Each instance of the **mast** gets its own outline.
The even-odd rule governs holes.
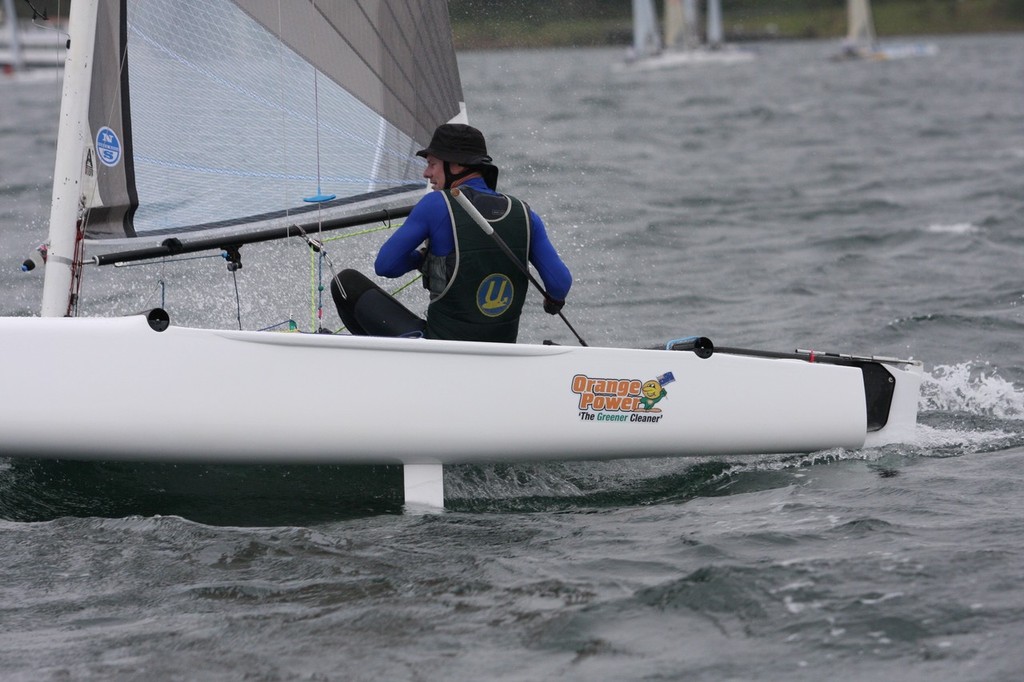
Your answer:
[[[696,0],[684,0],[682,9],[683,17],[683,45],[685,49],[692,50],[699,48],[702,42],[699,33],[698,20],[699,22],[699,13]]]
[[[661,47],[657,26],[657,18],[652,0],[633,0],[632,6],[633,12],[633,46],[634,56],[638,58],[655,54],[660,51]]]
[[[9,35],[8,40],[10,47],[10,66],[16,71],[22,69],[24,65],[19,38],[17,15],[14,6],[14,0],[4,0],[3,9],[3,14]]]
[[[720,0],[708,0],[707,15],[707,45],[713,49],[720,47],[723,42],[723,32]]]
[[[86,160],[93,155],[88,116],[92,77],[92,68],[99,0],[76,0],[71,4],[68,29],[71,40],[65,63],[51,206],[48,253],[44,282],[41,317],[64,317],[69,311],[75,253],[80,198],[86,191]]]

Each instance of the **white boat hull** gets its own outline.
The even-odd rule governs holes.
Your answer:
[[[628,60],[614,65],[615,71],[623,73],[630,73],[668,69],[690,65],[713,64],[730,64],[750,62],[754,60],[755,54],[749,51],[727,47],[718,49],[700,48],[690,50],[668,51],[649,56]]]
[[[155,331],[141,315],[123,318],[0,318],[0,376],[6,377],[0,412],[0,440],[4,456],[143,461],[377,463],[432,464],[475,461],[614,458],[803,452],[876,445],[913,434],[921,367],[886,367],[897,387],[886,427],[868,434],[863,374],[858,367],[718,353],[704,359],[691,352],[516,344],[512,345],[328,335],[179,328]],[[636,388],[660,376],[668,394],[646,410]]]
[[[938,47],[934,44],[918,44],[901,44],[883,45],[870,52],[868,58],[876,60],[893,60],[917,57],[923,57],[934,56],[938,54]]]
[[[918,57],[930,57],[938,54],[938,47],[933,44],[894,44],[870,47],[847,48],[836,54],[833,59],[837,61],[854,60],[879,61],[887,61]]]

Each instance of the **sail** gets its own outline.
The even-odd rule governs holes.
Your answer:
[[[665,47],[679,49],[697,49],[701,43],[698,27],[698,12],[695,0],[666,0],[664,7],[665,16],[664,23]]]
[[[633,58],[640,58],[658,53],[661,49],[661,43],[658,33],[658,22],[653,0],[633,0],[632,6],[633,12]]]
[[[846,44],[851,46],[874,47],[876,40],[874,27],[870,4],[870,0],[847,0],[848,30]]]
[[[664,43],[665,47],[670,49],[682,44],[684,22],[683,15],[682,0],[665,0],[664,7]]]
[[[462,95],[446,3],[425,0],[99,0],[88,124],[91,146],[85,172],[95,171],[95,190],[87,190],[88,239],[160,238],[214,228],[219,233],[289,224],[308,214],[330,219],[370,202],[412,203],[424,190],[421,161],[414,154],[427,143],[434,128],[460,114]]]

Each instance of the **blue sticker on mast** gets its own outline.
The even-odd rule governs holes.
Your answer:
[[[104,126],[97,132],[96,139],[96,144],[97,156],[103,164],[109,167],[113,167],[119,163],[122,154],[120,141],[117,135],[111,128]]]

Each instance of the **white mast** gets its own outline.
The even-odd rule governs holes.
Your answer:
[[[699,48],[702,42],[700,37],[698,24],[699,20],[699,12],[697,6],[696,0],[684,0],[682,9],[683,15],[683,43],[685,48],[691,50]]]
[[[87,190],[85,173],[86,155],[93,155],[88,118],[96,24],[99,0],[76,0],[71,4],[68,28],[70,39],[70,48],[66,56],[51,206],[48,253],[45,273],[41,317],[64,317],[68,312],[72,282],[72,262],[74,258],[80,199]]]
[[[716,48],[721,46],[723,42],[723,32],[720,0],[708,0],[708,5],[707,10],[708,14],[707,19],[707,44],[712,48]]]
[[[10,64],[15,71],[20,70],[24,66],[19,37],[17,15],[14,6],[14,0],[4,0],[3,14],[9,35],[8,40],[10,48]]]
[[[633,0],[632,6],[633,10],[633,21],[634,39],[633,43],[634,57],[638,58],[655,54],[660,51],[661,45],[657,27],[658,23],[652,0]]]

